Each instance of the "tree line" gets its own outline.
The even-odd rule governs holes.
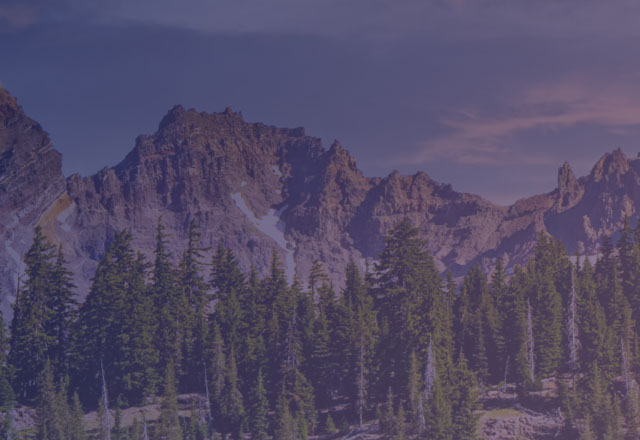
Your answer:
[[[615,245],[605,236],[595,268],[587,258],[571,261],[560,242],[540,233],[534,256],[508,278],[500,258],[488,278],[479,266],[470,269],[458,287],[450,273],[443,279],[416,228],[404,219],[388,234],[378,261],[362,270],[352,261],[345,268],[345,286],[338,290],[331,284],[320,262],[314,262],[306,287],[296,278],[289,284],[277,253],[273,253],[268,275],[262,278],[253,269],[246,275],[231,251],[220,244],[207,262],[196,222],[190,223],[185,250],[178,263],[167,247],[167,235],[159,219],[152,262],[133,250],[129,231],[117,233],[99,263],[86,299],[76,303],[72,276],[60,248],[51,245],[38,227],[24,260],[26,269],[19,286],[9,333],[0,325],[0,404],[6,411],[18,402],[38,407],[37,439],[85,439],[82,412],[98,408],[101,439],[181,439],[240,438],[249,432],[252,439],[301,439],[378,419],[382,431],[391,439],[475,439],[479,393],[484,387],[506,382],[514,384],[522,399],[541,386],[543,378],[556,377],[564,423],[563,438],[602,439],[638,438],[640,404],[635,374],[640,367],[640,228],[632,229],[628,220]],[[120,410],[152,401],[161,396],[160,419],[151,426],[141,419],[125,430],[120,419]],[[188,417],[179,416],[177,395],[189,393],[203,395]],[[4,416],[3,431],[11,431],[11,418]]]

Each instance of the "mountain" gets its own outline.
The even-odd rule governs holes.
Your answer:
[[[401,218],[408,217],[420,230],[441,271],[450,270],[459,276],[476,263],[488,271],[498,258],[503,258],[508,267],[524,263],[533,251],[537,235],[544,230],[561,239],[569,252],[596,253],[600,238],[620,228],[626,215],[635,220],[640,202],[640,159],[629,159],[619,150],[603,155],[588,175],[577,179],[567,163],[559,169],[557,189],[521,200],[508,207],[495,205],[479,196],[457,192],[449,185],[436,182],[423,172],[408,177],[395,171],[383,178],[365,177],[349,154],[337,141],[326,150],[318,138],[307,136],[303,128],[285,129],[244,121],[242,115],[228,108],[222,113],[206,114],[176,106],[162,119],[155,134],[137,137],[134,149],[118,164],[86,178],[75,174],[65,179],[61,170],[61,155],[54,149],[44,129],[26,116],[10,93],[0,89],[0,231],[4,242],[0,248],[0,287],[3,293],[2,312],[10,313],[23,253],[28,249],[35,225],[40,225],[52,241],[61,244],[75,276],[79,296],[85,295],[98,261],[116,232],[126,227],[133,232],[135,247],[150,257],[159,216],[166,227],[173,256],[180,257],[185,245],[189,222],[196,219],[203,234],[203,245],[214,247],[220,241],[233,250],[245,270],[253,265],[264,275],[274,249],[286,265],[289,278],[307,279],[314,258],[323,261],[332,280],[340,287],[345,264],[352,258],[364,266],[364,259],[374,260],[382,249],[384,236]]]
[[[15,292],[18,276],[22,269],[22,256],[30,244],[33,228],[40,220],[51,204],[65,193],[66,182],[61,169],[62,157],[53,147],[47,134],[38,123],[26,116],[12,96],[5,90],[0,88],[0,259],[0,290],[3,294],[2,309],[6,313],[9,309],[9,302]]]

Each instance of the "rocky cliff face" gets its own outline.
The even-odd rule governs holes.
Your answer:
[[[365,259],[375,259],[383,246],[383,238],[400,219],[407,216],[421,232],[440,269],[462,275],[471,265],[480,264],[487,270],[501,257],[509,267],[524,262],[532,253],[537,235],[544,230],[562,239],[570,252],[596,253],[599,238],[620,228],[626,215],[635,220],[640,202],[640,159],[629,160],[619,149],[602,157],[589,175],[577,179],[566,162],[559,170],[557,190],[522,200],[508,207],[496,205],[475,195],[458,193],[449,186],[434,181],[421,172],[409,177],[395,172],[384,178],[365,178],[348,152],[337,141],[326,151],[318,138],[306,136],[302,128],[284,129],[244,121],[242,115],[227,108],[223,113],[206,114],[176,106],[163,118],[155,135],[138,137],[134,148],[121,163],[89,177],[74,175],[65,180],[61,174],[60,157],[39,125],[24,115],[14,99],[2,89],[0,99],[0,231],[4,240],[0,249],[0,280],[4,294],[2,311],[9,312],[21,259],[30,242],[34,225],[40,224],[51,240],[61,244],[76,276],[79,296],[85,295],[97,263],[117,230],[131,229],[136,247],[151,257],[157,220],[160,216],[171,238],[170,247],[177,259],[184,249],[189,222],[196,219],[203,233],[203,245],[214,247],[218,241],[233,249],[245,270],[252,265],[265,274],[273,251],[278,253],[291,280],[295,274],[305,281],[315,257],[323,261],[332,279],[340,286],[345,266],[350,258],[363,265]]]
[[[0,87],[0,252],[0,290],[3,294],[3,311],[8,311],[8,304],[13,301],[18,275],[22,270],[22,257],[30,244],[33,233],[33,228],[54,200],[64,193],[66,185],[61,169],[61,156],[53,147],[46,132],[35,122],[26,116],[13,97]]]

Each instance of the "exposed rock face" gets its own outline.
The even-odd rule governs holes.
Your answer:
[[[350,258],[363,265],[363,259],[375,259],[383,247],[383,238],[402,217],[408,217],[420,230],[439,268],[460,275],[475,263],[487,270],[501,257],[509,267],[526,261],[533,251],[538,233],[545,230],[559,237],[571,252],[595,253],[601,236],[621,228],[625,215],[635,220],[640,202],[640,159],[629,160],[619,149],[602,157],[588,176],[577,179],[567,163],[559,169],[557,190],[521,200],[508,207],[498,206],[478,196],[455,192],[450,185],[437,183],[421,172],[409,177],[395,172],[384,178],[366,178],[346,150],[337,142],[325,151],[319,139],[306,136],[303,129],[282,129],[244,121],[241,115],[227,108],[223,113],[205,114],[175,106],[163,119],[155,135],[138,137],[134,148],[121,163],[89,177],[71,176],[65,180],[61,174],[60,157],[39,125],[25,116],[12,97],[0,90],[0,232],[4,240],[0,248],[0,280],[4,294],[3,312],[10,311],[20,259],[30,243],[34,226],[40,223],[51,240],[61,244],[76,276],[79,296],[85,295],[96,265],[117,230],[131,229],[136,247],[151,257],[157,221],[160,215],[171,238],[170,246],[176,260],[183,251],[189,222],[196,219],[203,233],[203,245],[214,247],[219,240],[232,249],[245,269],[253,265],[265,275],[274,249],[286,265],[289,277],[307,278],[313,259],[323,260],[332,280],[340,287],[345,266]]]
[[[61,169],[61,156],[53,147],[46,132],[35,122],[26,116],[13,97],[0,87],[0,271],[0,290],[4,295],[4,312],[9,311],[8,303],[13,300],[18,274],[22,268],[22,257],[29,245],[33,234],[33,228],[52,202],[64,192],[66,185]]]

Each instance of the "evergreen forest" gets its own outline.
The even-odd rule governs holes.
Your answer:
[[[627,223],[614,239],[604,236],[597,260],[567,254],[560,242],[541,232],[534,257],[508,275],[500,258],[492,268],[474,266],[458,284],[450,273],[442,277],[414,226],[402,219],[385,239],[384,248],[376,261],[363,267],[351,261],[345,268],[345,286],[333,286],[319,261],[314,263],[305,285],[295,278],[289,283],[278,255],[274,250],[268,275],[261,278],[255,269],[244,274],[232,252],[220,244],[213,250],[203,248],[197,223],[191,222],[183,255],[170,254],[164,228],[159,218],[152,261],[132,249],[132,235],[125,230],[116,234],[100,261],[85,299],[78,303],[73,278],[61,249],[50,243],[38,227],[26,256],[10,325],[0,322],[0,401],[2,438],[50,440],[192,440],[217,439],[297,440],[350,432],[375,419],[387,439],[476,440],[479,399],[486,388],[511,384],[522,401],[543,387],[544,381],[554,377],[563,425],[560,439],[640,439],[640,392],[635,378],[640,369],[640,229]],[[26,433],[16,430],[10,410],[19,406],[36,408],[36,427]],[[157,403],[158,417],[124,423],[122,413],[127,408]],[[189,415],[179,409],[179,400],[192,399]],[[87,426],[84,414],[95,411],[96,426]]]

